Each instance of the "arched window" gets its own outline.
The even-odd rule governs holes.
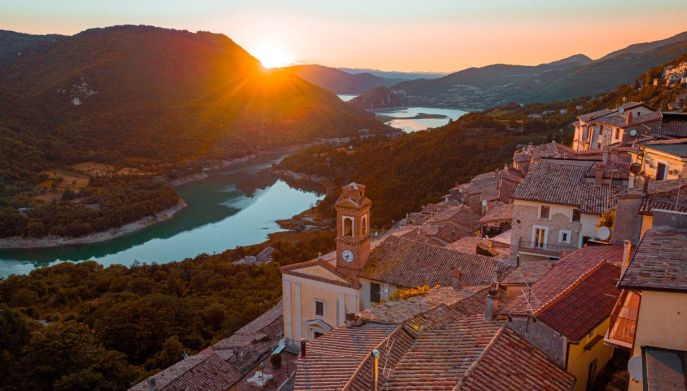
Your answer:
[[[353,219],[349,217],[345,217],[343,220],[343,230],[344,236],[353,236]]]
[[[367,231],[367,216],[363,216],[362,219],[362,235],[365,236],[366,236],[368,232]]]

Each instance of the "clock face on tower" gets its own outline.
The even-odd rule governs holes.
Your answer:
[[[346,262],[349,263],[353,262],[354,258],[354,254],[351,250],[345,249],[347,250],[343,250],[341,254],[342,259]]]

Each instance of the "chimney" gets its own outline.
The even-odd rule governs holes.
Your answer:
[[[595,172],[595,184],[599,186],[603,184],[603,175],[605,166],[605,162],[597,165]]]
[[[373,358],[373,366],[372,383],[373,381],[372,389],[373,391],[377,391],[378,389],[378,383],[379,361],[380,353],[377,349],[373,349],[375,350],[372,350],[371,354]]]
[[[626,118],[626,124],[628,125],[632,123],[633,115],[632,116],[632,111],[630,110]]]
[[[301,338],[300,343],[301,350],[300,352],[300,356],[303,358],[307,357],[306,356],[306,342],[305,338]]]
[[[490,287],[486,300],[485,319],[486,320],[490,321],[494,319],[494,315],[497,309],[498,303],[498,288],[496,284],[495,284]]]
[[[155,378],[151,377],[150,376],[147,380],[148,390],[150,391],[154,391],[155,389],[155,382],[156,384]]]

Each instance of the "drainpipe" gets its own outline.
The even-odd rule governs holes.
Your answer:
[[[623,255],[621,267],[621,273],[620,277],[622,278],[624,275],[628,267],[630,262],[631,252],[631,241],[629,240],[625,240],[623,244]]]
[[[378,378],[379,360],[380,352],[376,349],[374,349],[371,353],[371,354],[373,358],[373,385],[372,389],[373,391],[377,391],[378,389]]]

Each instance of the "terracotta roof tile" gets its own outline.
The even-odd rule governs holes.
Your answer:
[[[609,316],[620,293],[616,286],[619,278],[620,267],[603,262],[602,266],[576,285],[557,300],[535,314],[537,318],[572,341],[579,341],[589,332]]]
[[[687,291],[687,231],[681,230],[668,230],[662,231],[648,230],[640,243],[624,275],[619,284],[620,288],[633,289],[656,290]]]
[[[512,220],[513,216],[513,203],[499,203],[494,207],[489,210],[483,217],[479,219],[479,222],[483,224],[504,221],[508,221]]]
[[[544,276],[552,267],[553,263],[549,261],[543,260],[544,261],[523,262],[512,272],[503,281],[504,284],[526,284],[531,286]]]
[[[503,315],[520,316],[535,316],[557,331],[575,341],[588,332],[601,321],[609,316],[619,292],[615,287],[620,273],[619,265],[622,258],[623,246],[588,246],[573,252],[556,262],[555,266],[535,283],[528,292],[520,295],[498,312]]]
[[[415,296],[409,298],[389,301],[380,304],[369,308],[360,313],[361,318],[367,321],[395,324],[400,324],[407,321],[420,314],[428,311],[442,304],[450,306],[467,298],[479,293],[479,289],[461,289],[457,290],[451,287],[432,288],[428,293]]]
[[[579,161],[572,162],[544,160],[531,168],[524,180],[517,187],[513,195],[513,199],[535,201],[556,204],[576,206],[584,213],[601,215],[605,211],[615,205],[615,200],[613,196],[621,191],[621,187],[613,185],[597,185],[586,181],[586,175],[593,162],[589,160],[588,164],[584,164]]]
[[[477,363],[470,368],[456,390],[466,391],[499,390],[535,390],[539,391],[562,390],[570,390],[574,387],[575,379],[573,375],[558,368],[547,356],[524,339],[508,328],[503,328],[483,354]]]
[[[570,287],[584,275],[604,261],[612,264],[619,265],[622,259],[623,247],[619,245],[611,246],[587,246],[570,253],[554,264],[552,268],[532,286],[529,302],[522,296],[517,297],[502,310],[503,314],[525,315],[538,310],[565,290]]]
[[[373,350],[385,341],[400,326],[370,323],[357,327],[350,328],[340,327],[322,336],[307,345],[305,358],[299,357],[297,364],[297,370],[294,390],[341,390],[353,377],[358,369]]]
[[[435,286],[448,286],[457,288],[488,285],[503,278],[514,268],[500,260],[475,254],[467,254],[424,243],[407,240],[391,236],[386,239],[373,250],[364,268],[359,276],[363,278],[405,287],[415,287],[424,285]]]
[[[313,280],[356,289],[359,287],[359,284],[338,271],[335,266],[321,258],[317,258],[312,260],[280,267],[282,274],[286,274]],[[306,267],[319,266],[329,271],[338,277],[344,281],[342,281],[323,277],[306,273],[300,272],[299,269],[308,268]]]

